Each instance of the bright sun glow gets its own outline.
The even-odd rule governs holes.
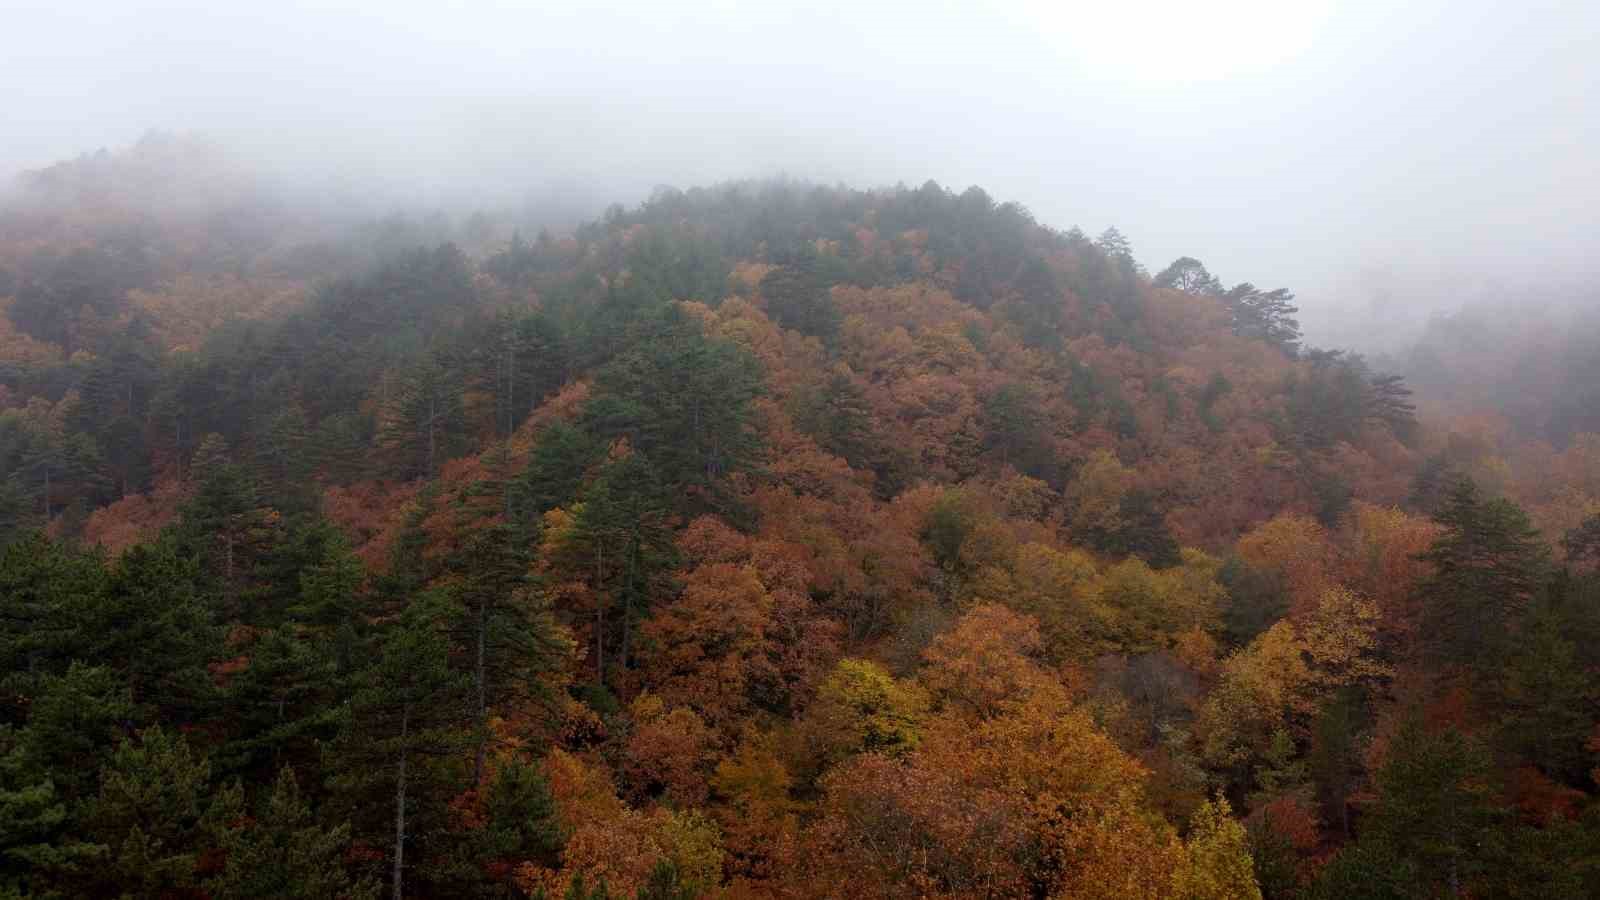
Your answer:
[[[1027,22],[1050,37],[1063,54],[1106,78],[1156,85],[1221,80],[1264,73],[1297,58],[1314,43],[1333,10],[1333,0],[1211,0],[1204,2],[1161,0],[1108,0],[1090,3],[1064,2],[1059,0],[1023,0]]]

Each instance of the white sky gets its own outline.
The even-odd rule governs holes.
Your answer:
[[[1118,225],[1153,270],[1181,254],[1199,256],[1221,278],[1296,289],[1313,341],[1345,340],[1484,293],[1583,280],[1596,273],[1600,211],[1600,2],[1342,2],[1314,0],[920,2],[706,3],[354,2],[185,2],[0,0],[0,174],[136,139],[148,129],[207,132],[282,166],[375,179],[425,199],[511,199],[529,186],[576,180],[608,199],[636,202],[656,183],[682,186],[777,172],[863,186],[934,179],[957,190],[976,183],[1058,227]]]

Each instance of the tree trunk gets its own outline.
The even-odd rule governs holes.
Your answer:
[[[396,813],[394,858],[393,871],[393,900],[403,900],[403,867],[405,828],[405,813],[407,750],[405,743],[408,733],[409,708],[402,711],[401,730],[401,746],[397,769]]]
[[[630,649],[632,606],[632,594],[629,588],[637,571],[639,547],[639,538],[635,531],[629,555],[623,583],[624,594],[622,630],[621,669],[625,672],[627,668]]]
[[[516,346],[513,342],[508,361],[508,369],[507,384],[508,394],[506,403],[507,415],[507,436],[508,440],[513,434],[518,423],[517,419],[515,399],[515,390],[516,378],[515,374]]]
[[[428,432],[428,474],[431,479],[435,473],[435,452],[436,448],[435,431],[437,417],[435,397],[430,396],[429,405]]]
[[[596,651],[596,686],[604,686],[603,663],[604,598],[603,589],[603,544],[597,540],[596,545],[595,593],[596,615],[595,637]]]
[[[481,784],[484,770],[487,741],[486,659],[487,601],[480,597],[478,610],[476,661],[476,681],[478,712],[478,720],[480,731],[475,757],[474,774],[474,785]]]

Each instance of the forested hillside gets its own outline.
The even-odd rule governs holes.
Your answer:
[[[684,898],[691,897],[1594,897],[1600,885],[1600,433],[1581,378],[1543,380],[1560,421],[1492,416],[1338,351],[1303,344],[1290,290],[1221,280],[1187,257],[1151,275],[1120,232],[1059,231],[973,187],[859,190],[779,181],[666,191],[567,233],[529,232],[503,216],[364,219],[281,197],[227,162],[180,140],[151,142],[28,175],[0,209],[0,885],[15,896]]]

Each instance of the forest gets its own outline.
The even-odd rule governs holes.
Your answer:
[[[571,229],[543,229],[509,214],[368,217],[282,198],[204,144],[157,137],[25,174],[0,208],[0,897],[788,898],[1591,898],[1600,886],[1600,328],[1503,328],[1474,313],[1436,320],[1411,354],[1378,361],[1305,341],[1290,288],[1222,279],[1188,256],[1152,273],[1119,231],[1059,230],[975,187],[844,188],[777,179],[669,190]]]

